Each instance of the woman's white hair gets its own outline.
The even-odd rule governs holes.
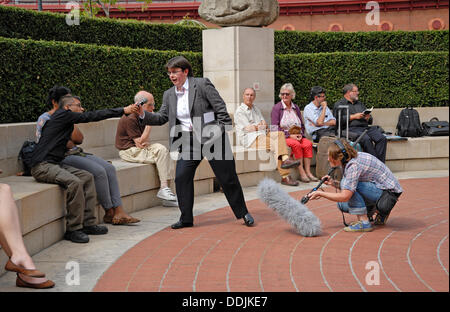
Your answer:
[[[282,96],[281,97],[282,90],[288,90],[292,96],[292,99],[295,99],[296,93],[294,88],[292,84],[290,83],[286,83],[281,86],[279,96],[281,100]]]

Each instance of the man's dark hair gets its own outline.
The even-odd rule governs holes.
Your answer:
[[[317,96],[323,93],[326,93],[326,90],[320,86],[315,86],[311,88],[310,95],[310,99],[312,102],[315,98],[315,96]]]
[[[176,68],[180,68],[184,71],[186,69],[188,69],[188,77],[193,77],[193,73],[191,64],[189,62],[185,57],[181,56],[176,56],[168,61],[165,67],[167,68],[165,69]]]
[[[59,102],[60,98],[66,95],[71,93],[71,91],[69,88],[62,86],[53,86],[49,91],[49,93],[47,99],[47,105],[49,108],[49,109],[53,108],[52,100],[55,100],[59,105]]]
[[[67,105],[72,103],[75,98],[75,97],[69,94],[68,95],[62,96],[59,100],[58,102],[59,108],[63,108]]]
[[[343,90],[343,95],[347,94],[348,92],[353,90],[353,89],[356,85],[352,83],[348,83],[350,84],[347,84],[343,87],[342,92]]]

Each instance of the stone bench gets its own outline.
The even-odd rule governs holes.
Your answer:
[[[65,194],[62,188],[53,184],[38,183],[31,177],[14,176],[21,169],[17,161],[17,155],[24,141],[35,137],[35,123],[0,124],[0,145],[7,147],[0,150],[0,168],[4,171],[0,176],[0,183],[8,183],[11,187],[18,207],[25,244],[31,256],[62,239],[65,228]],[[82,145],[85,150],[110,161],[116,167],[121,194],[125,210],[130,213],[162,204],[156,196],[159,186],[159,179],[154,165],[128,163],[119,159],[114,143],[118,117],[102,121],[85,124],[81,124],[80,128],[84,134],[85,140]],[[419,138],[410,138],[406,141],[388,142],[387,165],[394,171],[408,171],[438,169],[448,169],[449,137],[423,137]],[[263,151],[245,148],[232,144],[238,176],[243,187],[257,185],[260,180],[267,176],[280,181],[274,156]],[[214,175],[208,163],[204,160],[200,165],[194,178],[196,195],[212,193],[218,189]],[[374,123],[394,133],[400,109],[375,109],[373,113]],[[442,108],[418,108],[422,122],[436,116],[441,120],[448,120],[448,107]],[[160,127],[153,127],[150,138],[151,142],[157,142],[167,146],[168,125]],[[4,273],[3,268],[7,260],[4,253],[0,253],[0,274]],[[99,221],[103,218],[103,209],[98,205],[97,214]],[[230,133],[231,142],[234,143],[234,133]],[[294,177],[298,177],[298,173],[294,173]]]
[[[400,141],[388,140],[386,159],[386,165],[394,172],[448,169],[449,151],[449,136],[435,137],[424,136],[417,138],[410,138]],[[390,132],[395,135],[399,115],[402,108],[378,108],[373,110],[372,114],[373,118],[373,124],[382,127],[386,132]],[[449,120],[449,107],[420,107],[415,109],[419,112],[421,122],[428,121],[435,116],[440,120]],[[311,162],[312,170],[314,173],[315,159],[317,151],[317,143],[313,143],[314,151],[313,158]],[[296,168],[291,169],[291,176],[296,179],[300,178]],[[233,142],[236,142],[236,134],[232,133]],[[312,139],[307,134],[307,138]]]
[[[36,182],[33,177],[15,176],[21,169],[17,161],[17,155],[24,141],[34,139],[35,123],[0,124],[0,143],[8,148],[2,150],[0,161],[0,167],[4,171],[0,177],[0,183],[6,183],[11,186],[19,213],[24,241],[29,253],[33,255],[57,242],[62,239],[65,231],[65,191],[57,185]],[[159,180],[155,165],[151,164],[141,164],[124,162],[119,158],[118,153],[114,146],[114,141],[118,118],[113,118],[104,121],[78,125],[86,138],[82,145],[83,149],[105,159],[110,160],[116,168],[124,209],[129,213],[161,205],[162,201],[155,196],[159,188]],[[258,161],[258,154],[237,147],[234,151],[236,162],[236,170],[243,187],[255,185],[259,181],[266,176],[276,178],[273,166],[263,164],[268,161]],[[214,175],[207,161],[203,160],[198,168],[194,179],[195,195],[207,194],[219,190]],[[152,143],[159,143],[168,146],[168,125],[160,127],[153,127],[151,132],[150,139]],[[4,265],[7,260],[5,253],[0,252],[0,275],[4,273]],[[100,223],[104,214],[103,210],[98,204],[97,209],[97,218]]]

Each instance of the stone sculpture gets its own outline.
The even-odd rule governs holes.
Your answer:
[[[200,16],[207,21],[222,26],[254,26],[259,27],[266,26],[274,22],[277,18],[279,14],[279,5],[277,0],[204,0],[198,10]]]

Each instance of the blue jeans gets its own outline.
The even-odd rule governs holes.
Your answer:
[[[337,205],[342,212],[349,213],[353,215],[362,215],[367,214],[367,210],[366,205],[374,205],[379,198],[382,194],[383,190],[376,187],[374,183],[370,182],[358,182],[356,190],[353,195],[348,202],[339,202]]]
[[[72,155],[65,157],[62,163],[70,166],[90,172],[94,177],[95,186],[97,194],[98,203],[106,210],[114,207],[122,206],[122,202],[115,167],[103,159],[93,155],[89,154],[85,156]]]

